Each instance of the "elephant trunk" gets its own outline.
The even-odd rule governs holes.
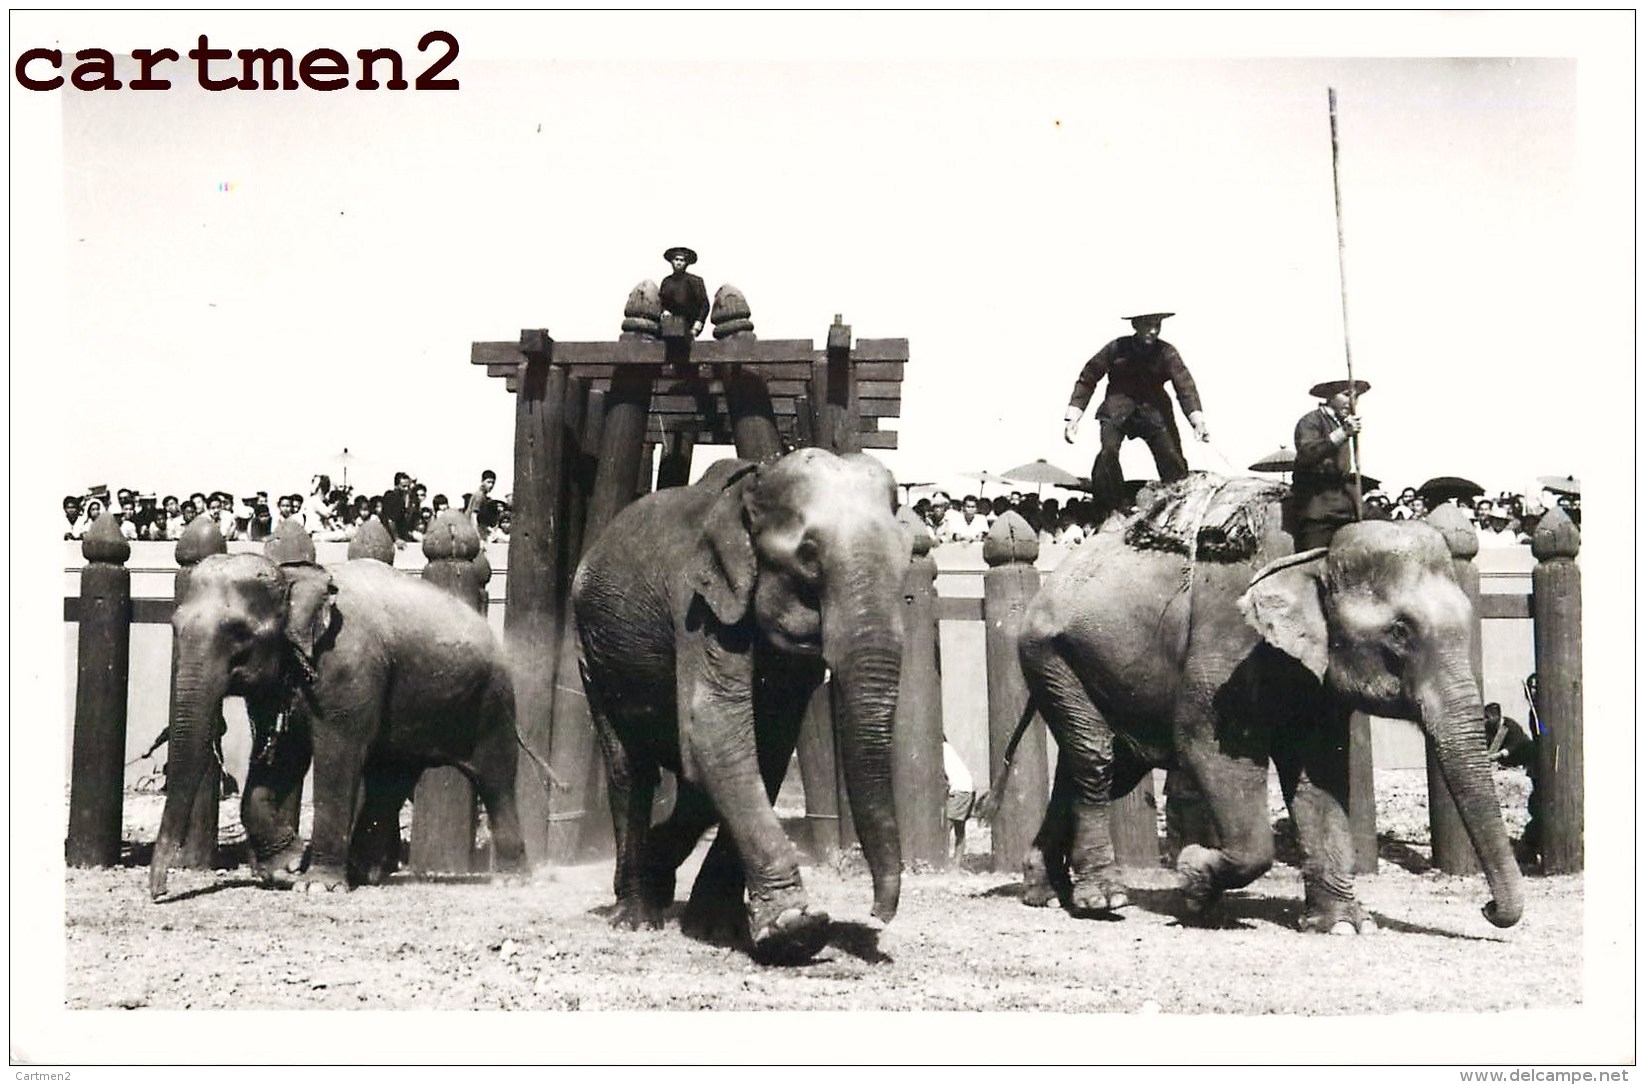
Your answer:
[[[1524,905],[1520,870],[1511,848],[1501,814],[1490,764],[1487,758],[1481,698],[1470,671],[1449,680],[1442,691],[1424,702],[1423,725],[1431,740],[1440,770],[1488,881],[1492,896],[1482,912],[1496,927],[1511,927],[1520,920]]]
[[[832,671],[834,724],[852,817],[874,884],[873,916],[884,923],[892,920],[898,907],[902,858],[892,786],[892,729],[896,711],[902,656],[901,618],[896,606],[896,585],[877,567],[871,576],[847,577],[845,586],[824,602],[823,655]]]
[[[150,868],[150,895],[157,899],[165,894],[168,868],[175,862],[188,831],[194,802],[207,769],[216,764],[212,750],[221,706],[227,692],[228,678],[224,663],[212,661],[211,648],[198,637],[180,636],[175,686],[175,710],[169,724],[166,777],[166,800]]]

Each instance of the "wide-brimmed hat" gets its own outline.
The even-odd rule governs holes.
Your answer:
[[[1177,314],[1173,312],[1152,312],[1128,316],[1121,318],[1131,323],[1144,322],[1158,323]]]
[[[683,246],[675,246],[664,251],[663,259],[671,263],[676,255],[683,255],[688,266],[697,262],[698,257],[694,250]]]
[[[1355,396],[1362,395],[1369,391],[1371,387],[1369,382],[1357,379],[1351,382],[1345,379],[1339,379],[1319,383],[1310,388],[1310,394],[1321,399],[1328,399],[1339,393],[1348,393],[1351,387]]]

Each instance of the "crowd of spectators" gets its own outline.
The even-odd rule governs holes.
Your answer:
[[[198,516],[211,517],[227,540],[259,541],[272,535],[283,521],[294,521],[316,541],[350,541],[367,524],[376,520],[398,544],[419,543],[435,516],[453,504],[445,493],[428,494],[428,488],[407,472],[397,472],[393,487],[381,494],[359,493],[349,486],[335,486],[327,475],[315,475],[310,494],[290,493],[271,499],[265,490],[238,499],[227,491],[195,492],[186,496],[118,489],[111,498],[107,487],[97,487],[83,495],[64,495],[65,540],[79,540],[102,515],[118,516],[121,535],[132,541],[175,541]],[[497,475],[487,469],[474,490],[462,494],[456,510],[469,517],[485,542],[507,541],[511,527],[510,502],[491,496]]]
[[[1098,520],[1098,506],[1088,498],[1071,497],[1063,501],[1020,492],[989,498],[967,493],[956,506],[947,493],[940,490],[914,501],[912,507],[938,542],[980,542],[998,517],[1008,511],[1019,513],[1037,533],[1041,543],[1077,544],[1104,529]],[[1527,545],[1548,505],[1556,502],[1572,521],[1580,527],[1580,500],[1577,495],[1542,492],[1535,497],[1502,491],[1497,497],[1445,497],[1442,501],[1408,486],[1395,497],[1380,487],[1367,490],[1364,499],[1365,519],[1421,519],[1440,504],[1454,504],[1477,526],[1483,547]],[[1135,504],[1146,504],[1149,483],[1132,484]]]

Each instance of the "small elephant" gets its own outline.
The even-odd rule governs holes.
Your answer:
[[[771,806],[796,745],[806,703],[831,669],[834,722],[854,822],[873,878],[873,918],[888,923],[899,903],[901,856],[891,789],[891,741],[902,653],[901,580],[910,559],[910,543],[894,516],[895,482],[872,457],[805,448],[764,466],[733,459],[712,465],[697,484],[648,494],[623,510],[590,548],[576,575],[572,594],[585,688],[607,767],[617,855],[614,881],[618,924],[657,926],[673,898],[675,871],[710,825],[721,825],[694,887],[682,925],[714,937],[751,941],[757,956],[775,960],[806,959],[827,943],[829,917],[809,904],[799,873],[799,857]],[[680,776],[672,817],[647,831],[660,766]]]
[[[164,896],[169,866],[177,856],[202,775],[215,769],[212,747],[222,700],[235,694],[244,697],[253,729],[253,749],[240,808],[257,873],[267,883],[309,889],[347,889],[351,882],[379,882],[395,869],[399,855],[399,813],[424,768],[454,765],[472,780],[489,816],[499,869],[519,870],[525,862],[514,792],[518,748],[512,685],[499,643],[481,616],[446,592],[373,560],[351,561],[332,570],[310,563],[277,564],[258,554],[208,556],[193,571],[189,591],[172,618],[177,664],[167,795],[150,871],[151,895]],[[312,760],[314,771],[312,851],[305,870],[296,803]]]
[[[1293,555],[1291,537],[1281,530],[1278,493],[1255,482],[1196,474],[1168,488],[1122,531],[1095,536],[1046,578],[1024,615],[1018,652],[1031,693],[1060,749],[1048,813],[1025,863],[1025,902],[1042,905],[1059,896],[1078,912],[1108,912],[1129,901],[1115,868],[1108,807],[1153,767],[1182,766],[1195,776],[1215,821],[1221,847],[1186,846],[1178,858],[1190,917],[1201,917],[1224,890],[1244,887],[1269,869],[1275,850],[1265,800],[1269,762],[1276,766],[1305,857],[1303,929],[1349,933],[1375,926],[1354,897],[1348,807],[1348,719],[1352,709],[1416,721],[1425,730],[1495,897],[1484,913],[1498,927],[1518,921],[1524,898],[1486,755],[1481,699],[1471,663],[1473,613],[1439,532],[1420,522],[1365,522],[1343,526],[1328,547]]]

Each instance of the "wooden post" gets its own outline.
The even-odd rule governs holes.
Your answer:
[[[574,638],[567,638],[560,649],[548,758],[553,774],[566,785],[550,792],[544,855],[548,862],[562,864],[577,860],[585,817],[604,815],[592,806],[597,797],[595,775],[597,749],[591,720],[575,662]],[[582,549],[585,553],[619,510],[631,500],[645,436],[656,366],[622,366],[617,368],[605,400],[597,469],[583,527]]]
[[[647,441],[642,444],[641,453],[638,460],[634,494],[635,498],[653,492],[653,469],[656,456],[656,446],[654,442]]]
[[[1349,717],[1349,802],[1348,813],[1354,853],[1352,871],[1356,874],[1376,874],[1378,870],[1379,852],[1376,823],[1376,800],[1374,772],[1372,730],[1369,715],[1356,709]]]
[[[1126,796],[1113,798],[1110,808],[1110,830],[1117,863],[1121,866],[1144,869],[1157,868],[1161,862],[1161,845],[1153,783],[1153,773],[1149,770]]]
[[[174,865],[181,868],[209,869],[214,865],[219,826],[220,773],[207,772],[201,775],[185,837]],[[181,606],[186,598],[194,566],[209,555],[227,553],[227,544],[213,518],[198,515],[185,529],[173,551],[179,568],[174,577],[174,605]],[[169,734],[174,734],[177,721],[176,698],[176,682],[178,659],[178,642],[174,636],[172,642],[170,695],[168,713]],[[220,732],[227,730],[219,709],[217,724]],[[214,748],[221,749],[219,741]]]
[[[587,378],[576,377],[568,379],[566,397],[566,462],[563,469],[565,558],[556,597],[568,601],[570,586],[584,548],[583,530],[589,499],[592,495],[600,440],[603,429],[604,391],[592,389]],[[561,644],[573,628],[568,606],[562,618]]]
[[[474,868],[473,850],[477,826],[474,790],[466,776],[455,767],[441,766],[423,771],[414,791],[410,851],[411,867],[420,872],[467,873]],[[474,523],[460,513],[447,509],[433,519],[421,544],[427,562],[421,575],[426,582],[447,591],[472,608],[477,604],[481,587],[474,559],[482,550]]]
[[[777,426],[774,407],[765,380],[760,376],[735,365],[720,367],[719,377],[722,381],[737,457],[756,462],[768,462],[778,458],[784,453],[784,445]],[[743,340],[756,338],[750,309],[742,291],[726,283],[716,291],[710,315],[715,340]]]
[[[948,866],[947,827],[944,811],[947,793],[943,764],[943,728],[937,628],[935,578],[938,570],[930,552],[934,540],[907,507],[898,511],[898,520],[912,541],[913,555],[903,581],[905,638],[893,740],[893,788],[903,860],[941,869]]]
[[[1532,541],[1532,551],[1538,562],[1532,573],[1532,604],[1537,685],[1535,707],[1543,732],[1536,739],[1537,758],[1533,783],[1534,842],[1540,852],[1543,874],[1582,872],[1585,863],[1584,770],[1581,599],[1581,573],[1574,560],[1580,548],[1580,532],[1558,506],[1551,506],[1539,522]]]
[[[829,329],[824,357],[814,362],[811,396],[814,417],[813,434],[816,444],[839,453],[860,451],[861,443],[858,393],[851,369],[851,327],[843,324],[841,315],[837,314]]]
[[[513,668],[516,708],[516,725],[522,744],[544,758],[551,747],[551,719],[560,628],[564,611],[561,593],[563,541],[559,531],[560,503],[564,486],[566,370],[552,362],[553,342],[545,330],[522,330],[520,344],[523,359],[516,398],[513,525],[509,541],[505,612],[505,637]],[[552,796],[534,758],[524,753],[517,766],[517,800],[528,861],[534,865],[552,860],[548,828]]]
[[[371,519],[359,528],[349,543],[346,554],[348,560],[377,560],[386,564],[393,565],[396,549],[393,539],[386,526],[376,519]]]
[[[1467,875],[1480,873],[1480,868],[1459,812],[1445,783],[1431,737],[1427,743],[1426,761],[1432,862],[1436,868],[1448,874]],[[1477,531],[1458,507],[1443,503],[1426,517],[1427,522],[1441,532],[1451,553],[1456,578],[1469,600],[1473,614],[1471,636],[1471,664],[1477,686],[1481,681],[1483,671],[1479,613],[1480,577],[1473,560],[1479,548]]]
[[[1040,578],[1034,563],[1038,556],[1037,533],[1015,512],[1006,512],[992,526],[982,548],[985,563],[983,604],[990,748],[990,779],[997,778],[1011,737],[1026,706],[1028,694],[1018,657],[1019,627],[1027,605],[1038,591]],[[1044,817],[1049,796],[1047,734],[1043,720],[1035,719],[1029,724],[1015,751],[1014,764],[992,822],[992,858],[995,872],[1018,870]]]
[[[124,564],[130,555],[130,544],[120,535],[118,516],[106,510],[82,540],[82,553],[87,562],[81,573],[75,722],[66,860],[70,866],[113,866],[120,861],[132,606],[130,572]]]

